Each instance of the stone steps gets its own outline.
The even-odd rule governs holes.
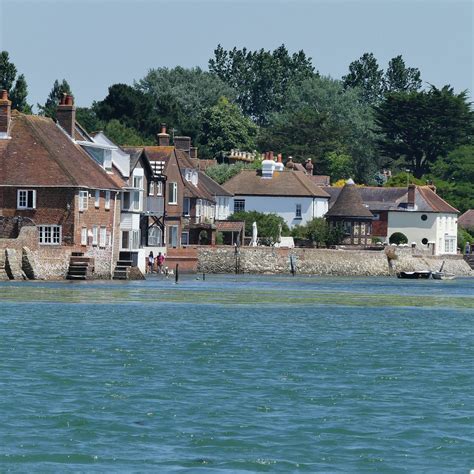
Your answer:
[[[470,267],[470,268],[474,270],[474,255],[470,254],[468,255],[464,255],[464,259],[468,264]]]
[[[90,278],[94,269],[95,262],[94,258],[89,257],[85,257],[82,253],[78,252],[73,252],[70,258],[68,271],[66,279],[71,280],[86,280]]]

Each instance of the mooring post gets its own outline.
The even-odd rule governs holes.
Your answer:
[[[205,280],[205,274],[203,271],[202,278],[204,282]]]
[[[178,283],[179,275],[179,264],[176,264],[175,273],[175,281],[176,285]]]

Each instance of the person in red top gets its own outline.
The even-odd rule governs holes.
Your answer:
[[[156,261],[158,269],[158,273],[163,273],[163,266],[165,258],[163,254],[160,251],[156,258]]]

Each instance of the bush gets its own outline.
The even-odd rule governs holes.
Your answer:
[[[407,244],[408,242],[408,238],[403,233],[399,232],[395,232],[390,236],[389,241],[390,244],[394,244],[398,245],[403,244]]]
[[[297,226],[292,229],[291,234],[294,238],[301,239],[307,239],[309,240],[318,246],[326,246],[337,245],[341,243],[343,238],[343,234],[342,230],[339,226],[337,227],[331,228],[324,218],[314,218],[305,225],[303,226]]]
[[[460,248],[462,254],[463,253],[465,252],[466,243],[468,242],[473,245],[474,241],[474,235],[473,235],[465,229],[458,227],[458,248]]]

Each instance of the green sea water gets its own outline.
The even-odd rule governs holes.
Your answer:
[[[179,283],[156,277],[143,282],[62,282],[0,283],[0,472],[382,472],[468,473],[474,466],[474,280],[434,281],[406,281],[389,278],[354,278],[226,276],[207,275],[205,280],[182,276]]]

